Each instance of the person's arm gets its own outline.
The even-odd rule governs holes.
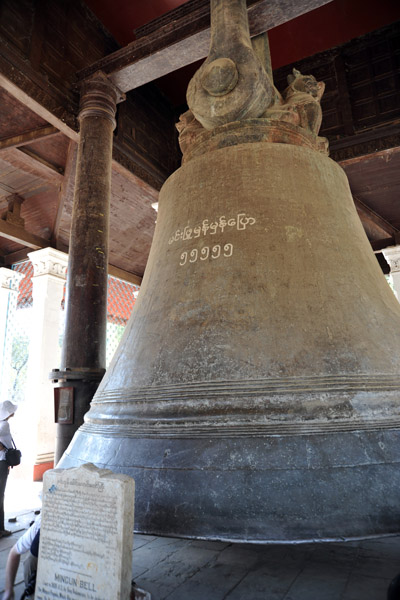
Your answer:
[[[3,443],[5,428],[5,422],[3,421],[2,423],[0,420],[0,451],[5,449],[5,447]]]
[[[0,421],[0,442],[1,446],[0,450],[4,450],[13,445],[11,443],[8,445],[7,444],[9,440],[11,442],[11,436],[10,429],[9,425],[7,421]]]
[[[5,580],[5,590],[1,600],[14,600],[14,595],[13,588],[20,561],[20,556],[29,550],[33,540],[40,527],[41,519],[41,515],[39,515],[35,521],[23,535],[19,539],[15,545],[11,549],[6,563]]]
[[[7,559],[5,577],[5,590],[2,597],[2,600],[14,600],[15,597],[13,588],[15,582],[16,576],[20,562],[20,555],[16,549],[16,544],[11,549]]]

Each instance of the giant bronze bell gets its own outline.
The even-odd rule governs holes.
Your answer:
[[[189,110],[179,124],[184,165],[167,180],[160,193],[158,222],[141,292],[117,353],[80,428],[61,463],[64,468],[89,461],[133,476],[136,481],[136,529],[147,533],[200,538],[256,541],[296,541],[353,538],[399,532],[400,438],[400,306],[386,282],[358,218],[344,171],[327,156],[327,141],[318,135],[321,119],[320,99],[324,85],[295,70],[283,95],[274,88],[262,39],[252,48],[247,25],[245,0],[213,0],[211,53],[188,87]]]

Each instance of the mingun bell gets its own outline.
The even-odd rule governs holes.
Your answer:
[[[229,17],[236,10],[246,15],[243,0],[212,2],[213,34],[210,55],[190,84],[188,94],[189,109],[179,124],[184,165],[169,178],[160,192],[157,225],[142,288],[119,348],[102,382],[81,427],[62,460],[63,468],[89,462],[134,476],[136,483],[136,530],[147,533],[199,538],[264,542],[348,539],[398,532],[400,473],[400,306],[382,274],[357,215],[344,171],[327,156],[327,141],[318,136],[323,85],[295,70],[283,94],[275,89],[255,52],[251,56],[262,75],[242,90],[251,48],[246,22]],[[232,49],[226,46],[235,36],[217,37],[222,17],[226,27],[244,27],[245,33]],[[216,13],[216,4],[226,12]]]

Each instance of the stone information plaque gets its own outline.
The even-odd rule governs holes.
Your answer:
[[[34,600],[129,600],[131,590],[134,513],[134,481],[131,477],[95,467],[90,463],[77,468],[51,470],[44,473],[43,492],[43,501],[37,581]]]

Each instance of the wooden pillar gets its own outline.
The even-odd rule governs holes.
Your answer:
[[[79,118],[80,124],[80,135],[69,253],[66,302],[66,322],[60,370],[53,371],[52,377],[56,385],[56,395],[60,405],[56,443],[55,464],[60,459],[77,429],[83,422],[83,417],[105,371],[106,348],[107,283],[109,219],[113,133],[115,126],[116,104],[125,97],[107,78],[103,73],[99,72],[82,84]]]

